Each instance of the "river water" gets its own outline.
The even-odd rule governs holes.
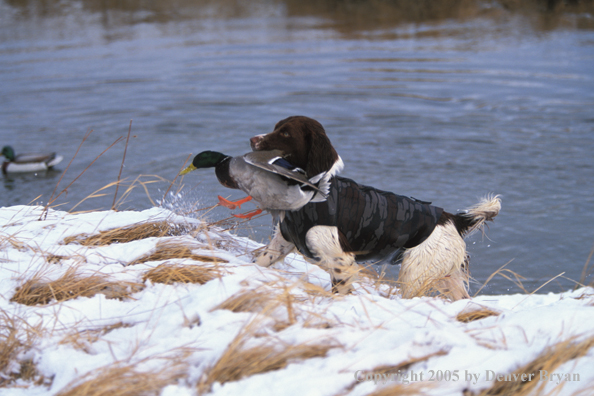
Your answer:
[[[168,4],[105,2],[0,0],[0,145],[12,144],[16,151],[56,151],[66,159],[55,170],[47,173],[3,177],[0,193],[0,206],[45,202],[71,184],[52,205],[65,210],[109,209],[114,201],[115,188],[100,189],[118,180],[131,120],[131,132],[117,196],[120,209],[143,209],[159,203],[188,156],[208,149],[236,155],[249,151],[249,137],[271,131],[277,121],[290,115],[307,115],[320,121],[346,164],[343,175],[368,185],[425,200],[451,211],[467,208],[488,192],[502,195],[503,210],[484,236],[478,234],[468,239],[474,292],[502,265],[524,277],[522,283],[529,292],[563,272],[540,291],[559,291],[575,286],[594,243],[594,19],[589,9],[511,9],[497,3],[453,2],[459,6],[432,10],[391,6],[389,2],[291,1],[253,1],[248,6],[232,1],[172,2]],[[217,194],[239,199],[241,193],[220,187],[212,171],[197,171],[175,182],[163,204],[180,212],[214,205]],[[236,225],[236,232],[264,241],[270,236],[270,217],[266,216]],[[497,275],[481,293],[507,293],[521,290],[513,281]],[[211,220],[225,219],[230,211],[220,207],[206,213]],[[398,269],[391,267],[388,274],[395,277]],[[105,151],[120,136],[125,138]]]

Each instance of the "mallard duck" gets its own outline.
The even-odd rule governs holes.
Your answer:
[[[265,151],[251,152],[241,156],[232,157],[219,152],[209,151],[202,152],[195,156],[191,164],[179,173],[183,175],[197,169],[214,167],[217,178],[222,185],[229,188],[239,189],[246,193],[248,197],[234,202],[226,200],[219,196],[219,203],[223,206],[234,209],[252,198],[261,205],[260,209],[245,215],[236,215],[236,217],[245,217],[250,218],[264,210],[297,210],[309,202],[317,202],[325,200],[327,190],[329,186],[320,184],[321,175],[311,180],[307,178],[304,171],[293,166],[280,155],[281,151],[275,150],[273,151]]]
[[[10,146],[4,146],[2,150],[1,154],[7,160],[2,163],[2,171],[4,174],[9,173],[38,172],[47,170],[61,162],[63,157],[54,153],[27,153],[15,155],[13,148]]]

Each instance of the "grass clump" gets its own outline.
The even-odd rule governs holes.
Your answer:
[[[197,261],[215,263],[228,263],[228,260],[227,260],[213,256],[199,254],[195,254],[188,246],[180,243],[162,242],[158,243],[155,251],[139,258],[129,263],[128,265],[133,265],[150,261],[161,261],[175,259],[189,259]]]
[[[271,341],[252,347],[246,348],[246,342],[254,336],[253,326],[248,325],[233,340],[215,364],[206,369],[198,385],[198,394],[204,394],[210,392],[214,383],[218,382],[222,384],[239,380],[254,375],[282,369],[290,364],[304,360],[319,357],[325,357],[330,349],[341,346],[336,343],[328,340],[323,343],[304,343],[295,345],[275,344]]]
[[[456,317],[456,321],[457,320],[464,323],[468,323],[474,321],[486,318],[492,316],[499,316],[500,312],[485,307],[477,310],[473,310],[464,312],[460,312]]]
[[[242,291],[230,297],[210,310],[212,311],[219,309],[229,310],[236,313],[241,312],[246,312],[259,313],[274,318],[276,322],[272,329],[275,331],[280,331],[296,323],[298,318],[303,312],[300,308],[300,303],[303,299],[291,293],[291,287],[284,285],[277,285],[274,281],[255,289],[250,289]],[[310,321],[306,320],[303,324],[308,325]],[[282,315],[281,320],[276,316]]]
[[[172,223],[167,221],[151,222],[141,223],[130,226],[116,228],[106,231],[102,231],[98,234],[93,235],[83,234],[67,237],[63,240],[63,244],[77,243],[84,246],[103,246],[115,243],[124,243],[153,237],[176,236],[185,234],[191,230],[189,226],[176,223]]]
[[[218,268],[194,265],[169,264],[165,263],[158,266],[146,272],[143,277],[143,282],[149,280],[154,283],[172,284],[175,283],[195,283],[202,284],[219,277],[222,275]]]
[[[55,396],[136,396],[159,395],[165,386],[175,383],[185,376],[185,371],[180,363],[175,361],[170,364],[165,365],[163,369],[145,372],[137,370],[136,364],[130,364],[126,365],[118,364],[111,365],[90,373],[68,385]]]
[[[59,279],[51,281],[44,280],[42,274],[38,273],[18,287],[10,301],[31,306],[48,304],[52,300],[58,302],[74,299],[80,297],[92,297],[99,293],[103,294],[108,298],[121,299],[128,298],[132,294],[143,289],[144,285],[132,282],[112,282],[107,275],[99,273],[91,275],[83,275],[77,272],[77,268],[73,267],[67,270]]]
[[[546,371],[553,374],[558,367],[567,362],[585,356],[594,345],[594,335],[581,341],[576,341],[575,337],[571,338],[548,347],[530,362],[520,367],[509,374],[513,378],[514,373],[518,379],[524,374],[536,379],[540,378],[540,371]],[[526,396],[534,394],[541,394],[548,381],[543,381],[533,380],[524,382],[519,380],[517,381],[494,381],[493,386],[473,395],[482,396],[502,396],[507,395],[522,396]]]
[[[241,312],[250,312],[257,313],[262,311],[267,307],[273,305],[278,305],[275,293],[268,290],[248,290],[236,294],[230,297],[215,307],[211,311],[222,309],[229,310],[236,313]]]

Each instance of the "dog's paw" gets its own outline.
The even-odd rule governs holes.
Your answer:
[[[253,259],[252,262],[262,267],[268,267],[272,265],[273,263],[277,261],[278,257],[278,255],[276,255],[268,251],[264,251],[263,253]]]
[[[336,294],[343,295],[351,294],[355,290],[352,283],[353,283],[351,279],[340,279],[332,278],[332,293]]]

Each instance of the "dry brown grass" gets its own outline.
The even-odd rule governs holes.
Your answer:
[[[404,289],[405,298],[426,297],[434,297],[449,300],[455,300],[450,291],[442,285],[442,281],[448,280],[448,277],[435,278],[425,279],[422,284],[410,287],[410,284],[406,284],[398,281],[400,294],[402,294]]]
[[[439,351],[418,357],[414,358],[410,358],[396,365],[387,365],[377,366],[368,373],[375,374],[383,374],[398,373],[398,371],[406,371],[415,364],[421,362],[426,361],[433,357],[447,355],[449,351],[443,350],[439,350]],[[365,375],[369,372],[364,372],[360,375]]]
[[[117,323],[95,329],[88,329],[80,331],[75,329],[58,342],[61,344],[70,344],[76,349],[82,350],[88,353],[91,353],[88,347],[91,344],[99,340],[100,337],[116,329],[129,327],[133,326],[122,322],[117,322]]]
[[[160,369],[147,372],[138,370],[135,364],[113,364],[90,373],[74,381],[59,392],[56,396],[136,396],[159,395],[165,386],[175,383],[186,375],[183,362],[179,361],[178,358],[171,358],[171,361],[166,364],[160,365]]]
[[[524,382],[520,380],[502,381],[495,381],[491,387],[477,394],[477,396],[505,396],[509,395],[520,396],[526,396],[536,394],[541,394],[548,381],[539,381],[541,369],[550,373],[554,373],[557,368],[568,361],[585,356],[594,345],[594,335],[581,341],[576,341],[575,336],[569,339],[558,343],[547,348],[532,361],[520,367],[511,373],[511,379],[515,373],[516,378],[521,377],[522,374],[533,375],[533,380]]]
[[[0,373],[4,373],[12,360],[15,359],[23,343],[18,339],[19,325],[18,320],[10,316],[4,310],[0,315]]]
[[[322,288],[307,282],[300,281],[291,286],[270,282],[257,289],[252,289],[241,291],[230,297],[210,310],[225,309],[234,312],[247,312],[258,313],[272,317],[275,321],[270,327],[274,332],[279,332],[299,322],[302,327],[307,328],[329,329],[335,327],[336,323],[331,322],[328,318],[323,315],[309,311],[303,307],[303,302],[316,298],[322,295],[332,297],[333,295]],[[296,286],[300,286],[307,294],[312,293],[312,297],[296,296],[290,292]],[[286,310],[286,316],[277,317],[283,313],[277,309]],[[254,336],[262,336],[259,332]],[[315,300],[310,302],[315,305]]]
[[[115,298],[119,299],[128,298],[132,294],[143,289],[144,285],[132,282],[125,282],[121,281],[115,282],[111,281],[107,275],[99,273],[91,275],[83,275],[77,272],[77,268],[71,266],[59,279],[51,281],[45,280],[43,273],[39,272],[19,286],[10,301],[28,305],[48,304],[52,300],[59,302],[82,297],[91,297],[99,293],[103,294],[108,298]]]
[[[373,288],[384,298],[390,299],[394,296],[398,296],[399,294],[398,282],[392,279],[388,279],[385,270],[384,266],[381,267],[381,272],[377,273],[374,269],[368,269],[369,272],[373,271],[370,276],[366,276],[371,280]],[[372,274],[375,273],[375,275]]]
[[[51,254],[52,253],[48,253],[44,255],[44,256],[46,260],[49,264],[57,264],[64,260],[70,259],[71,257],[59,255]]]
[[[525,278],[513,271],[505,268],[509,264],[511,263],[511,260],[505,264],[491,274],[484,283],[475,294],[476,297],[487,285],[495,276],[500,276],[509,281],[513,283],[526,294],[530,294],[527,289],[523,286],[522,281]]]
[[[299,304],[307,299],[304,297],[298,297],[291,293],[292,287],[274,282],[270,282],[256,289],[251,289],[239,292],[225,300],[220,304],[211,309],[211,312],[218,309],[225,309],[234,312],[246,312],[259,313],[275,317],[271,313],[278,313],[277,309],[280,308],[286,310],[286,316],[281,319],[275,318],[276,322],[271,328],[275,331],[280,331],[296,323],[298,315],[304,313]],[[311,323],[314,318],[309,318],[303,321],[304,327],[312,327],[316,325]],[[321,321],[317,320],[316,324]]]
[[[130,226],[116,228],[106,231],[102,231],[95,235],[83,234],[67,237],[61,242],[64,244],[76,243],[85,246],[102,246],[109,245],[113,243],[124,243],[154,237],[174,236],[186,234],[195,228],[188,225],[165,221],[151,222],[141,223]]]
[[[4,236],[0,237],[0,249],[4,250],[7,246],[9,246],[20,251],[24,251],[27,250],[28,246],[14,237],[15,236]]]
[[[209,392],[215,382],[223,383],[235,381],[254,375],[285,368],[288,364],[316,357],[325,357],[330,349],[341,346],[330,340],[320,343],[306,343],[295,345],[281,344],[278,340],[265,342],[261,345],[248,348],[244,347],[247,341],[253,337],[256,322],[252,322],[241,331],[230,344],[215,364],[205,370],[201,379],[198,384],[198,394],[204,394]]]
[[[213,256],[198,254],[193,253],[191,249],[187,246],[178,242],[173,242],[167,241],[165,242],[159,242],[156,247],[155,251],[127,264],[129,265],[133,265],[150,261],[161,261],[175,259],[189,259],[197,261],[215,263],[228,263],[228,260],[227,260]]]
[[[19,318],[11,316],[3,310],[0,313],[0,388],[10,386],[14,381],[19,379],[25,381],[34,383],[38,385],[46,384],[48,380],[39,374],[33,362],[27,359],[18,361],[18,355],[32,349],[41,332],[40,328],[31,326],[25,321]]]
[[[400,383],[382,388],[368,394],[367,396],[424,396],[426,393],[423,391],[429,387],[428,383],[424,382],[417,383],[401,384]]]
[[[395,365],[384,365],[378,366],[368,371],[361,371],[359,374],[359,378],[365,378],[369,375],[373,376],[378,375],[385,375],[389,376],[392,374],[404,373],[415,364],[421,362],[426,361],[435,356],[443,356],[448,354],[448,351],[444,350],[439,350],[439,351],[415,358],[411,358]],[[399,384],[401,383],[384,388],[370,394],[374,396],[407,395],[422,395],[421,389],[428,387],[427,383],[413,384]],[[340,393],[345,395],[351,392],[355,387],[362,382],[354,381]],[[407,393],[410,389],[414,393]]]
[[[234,312],[252,312],[257,313],[263,311],[265,308],[279,304],[276,296],[274,292],[269,290],[263,290],[253,289],[240,292],[230,297],[218,305],[211,309],[211,312],[218,309],[225,309]]]
[[[474,321],[486,318],[492,316],[496,316],[500,315],[500,312],[484,307],[484,308],[462,312],[461,312],[456,316],[456,320],[464,323],[468,323]]]
[[[330,291],[328,291],[322,287],[303,280],[300,284],[301,289],[308,295],[314,299],[318,297],[323,298],[333,298],[336,296]]]
[[[218,268],[195,265],[168,264],[164,263],[146,272],[143,276],[143,282],[149,280],[154,283],[162,283],[166,284],[181,283],[194,283],[203,284],[216,278],[220,278],[222,274]]]
[[[579,283],[576,283],[575,289],[576,289],[581,286],[583,287],[586,283],[586,279],[591,274],[588,272],[588,268],[591,260],[594,254],[594,246],[593,246],[585,263],[581,274]],[[589,286],[594,286],[594,278],[592,278],[589,284]]]
[[[200,394],[209,392],[213,383],[216,382],[223,383],[236,381],[254,375],[285,368],[288,364],[312,358],[321,357],[325,357],[329,349],[336,347],[336,345],[306,344],[285,346],[280,348],[273,346],[260,346],[247,349],[240,349],[230,345],[229,349],[224,353],[214,366],[206,370],[204,380],[199,383],[198,388]]]

